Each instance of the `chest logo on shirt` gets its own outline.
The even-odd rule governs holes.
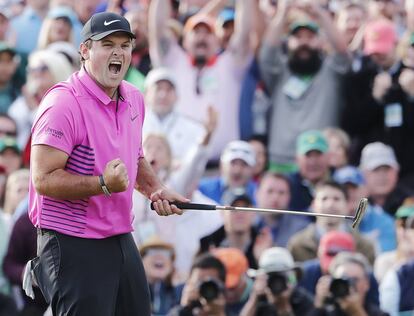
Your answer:
[[[131,121],[133,121],[140,115],[138,114],[134,115],[136,116],[131,117]]]

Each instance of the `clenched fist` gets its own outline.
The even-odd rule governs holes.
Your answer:
[[[388,73],[384,72],[379,74],[375,77],[374,81],[373,90],[373,96],[377,101],[381,102],[384,97],[389,89],[391,88],[392,84],[392,79],[391,77]]]
[[[122,160],[118,158],[111,161],[107,163],[105,170],[103,174],[104,181],[110,192],[122,192],[127,189],[129,184],[129,180],[126,166],[122,161]]]
[[[404,91],[405,92],[410,96],[413,97],[414,95],[414,70],[410,69],[404,69],[401,73],[399,77],[399,83]]]

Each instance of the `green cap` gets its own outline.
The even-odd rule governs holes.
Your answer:
[[[409,217],[414,216],[414,205],[404,205],[400,207],[396,210],[395,216],[398,219],[405,218]]]
[[[309,21],[298,21],[291,24],[289,30],[290,30],[290,34],[292,34],[296,33],[299,29],[304,28],[309,30],[315,33],[318,33],[319,31],[319,27],[315,22]]]
[[[16,139],[11,137],[2,137],[4,138],[0,138],[0,153],[2,153],[7,149],[11,149],[15,151],[16,153],[20,154],[20,150],[17,143]]]
[[[303,155],[311,151],[315,150],[324,153],[328,151],[328,143],[326,139],[323,135],[321,131],[315,130],[310,130],[304,132],[300,134],[297,140],[296,148],[297,154]]]
[[[0,42],[0,53],[3,52],[8,52],[14,56],[16,53],[16,51],[5,42],[1,41]]]

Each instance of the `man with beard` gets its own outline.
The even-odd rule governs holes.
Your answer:
[[[215,22],[212,17],[203,13],[196,14],[186,21],[183,32],[183,47],[179,46],[177,42],[170,34],[167,23],[171,9],[169,1],[155,0],[150,3],[149,18],[149,32],[150,54],[153,65],[157,67],[162,66],[169,68],[175,75],[177,85],[176,89],[181,101],[176,110],[198,121],[204,121],[209,104],[217,110],[219,119],[217,129],[211,140],[211,159],[217,161],[221,152],[227,143],[233,140],[239,139],[239,99],[242,81],[251,57],[249,46],[249,33],[252,22],[252,13],[258,1],[250,0],[240,0],[236,1],[234,33],[227,48],[220,54],[219,40],[215,33]],[[224,0],[220,2],[221,7],[225,6],[228,1]]]
[[[278,4],[277,13],[270,23],[265,35],[261,49],[259,59],[262,77],[272,101],[271,113],[269,117],[269,158],[271,167],[282,168],[289,171],[295,168],[294,164],[295,154],[295,142],[297,137],[301,132],[312,129],[322,129],[328,126],[336,126],[342,104],[341,99],[341,78],[346,72],[350,63],[344,38],[339,33],[328,12],[316,3],[309,1],[303,4],[288,4],[287,0],[280,0]],[[287,55],[283,55],[283,31],[287,23],[287,17],[293,5],[298,9],[305,12],[309,17],[318,22],[318,24],[310,20],[297,22],[290,25],[287,40]],[[322,53],[324,44],[319,34],[319,25],[323,28],[333,53],[326,56]]]

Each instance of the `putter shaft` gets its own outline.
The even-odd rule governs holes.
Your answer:
[[[329,214],[319,213],[309,212],[299,211],[279,210],[260,208],[235,207],[233,206],[216,206],[216,210],[242,211],[249,212],[253,212],[251,211],[257,212],[270,213],[277,214],[279,213],[295,215],[309,216],[320,217],[325,217],[338,218],[354,220],[354,216],[343,215]]]
[[[359,225],[363,217],[368,205],[368,201],[367,198],[362,198],[359,203],[354,216],[345,215],[329,214],[300,211],[285,210],[273,209],[246,207],[225,206],[209,204],[203,204],[184,202],[172,202],[175,206],[181,209],[186,210],[202,210],[206,211],[223,210],[235,211],[256,212],[271,213],[275,214],[279,213],[286,214],[308,216],[319,217],[323,217],[338,218],[352,220],[352,226],[355,230]],[[155,209],[153,203],[151,203],[151,209]]]

